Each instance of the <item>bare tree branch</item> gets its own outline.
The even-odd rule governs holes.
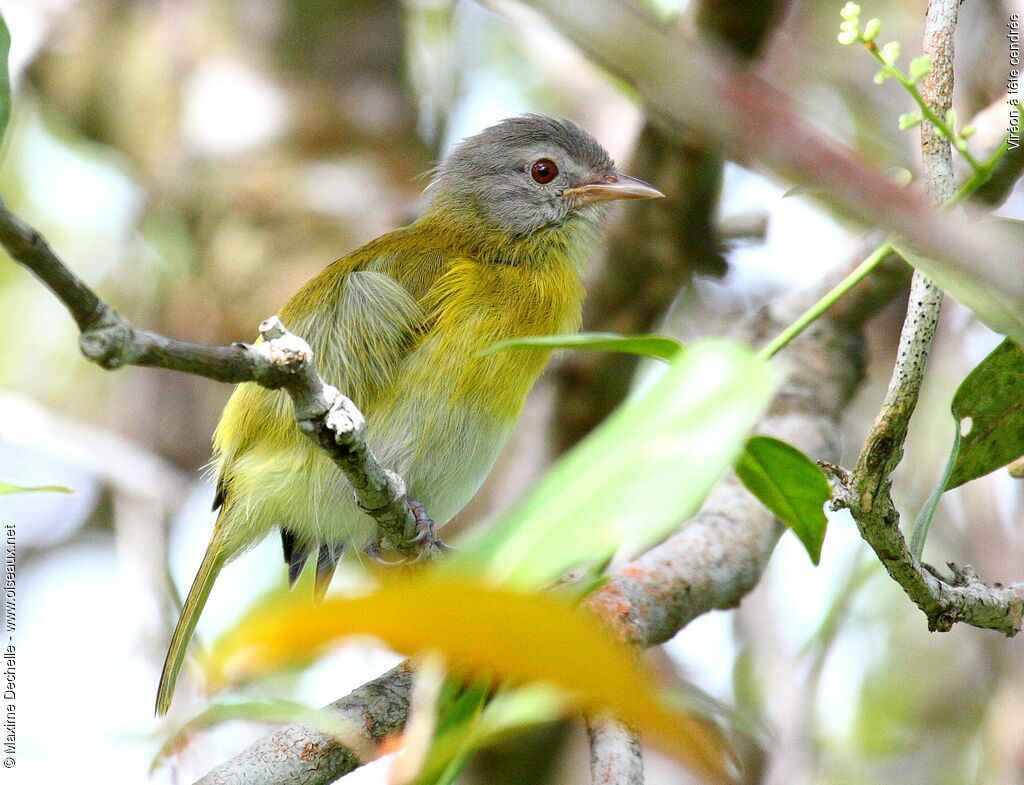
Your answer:
[[[201,778],[195,785],[256,785],[261,782],[270,785],[324,785],[365,763],[351,750],[334,738],[308,726],[290,724],[267,736]],[[365,729],[365,741],[375,746],[405,726],[413,684],[413,669],[408,660],[326,707],[338,712],[356,729]]]
[[[957,22],[960,0],[929,0],[924,33],[923,52],[931,57],[931,68],[920,84],[920,92],[928,106],[940,117],[945,117],[952,105],[954,80],[954,34]],[[920,127],[921,148],[925,178],[929,196],[937,206],[951,198],[956,189],[950,141],[940,134],[932,124],[925,122]]]
[[[39,233],[8,210],[0,198],[0,242],[11,256],[44,283],[64,304],[81,331],[80,344],[84,356],[107,370],[136,365],[182,371],[229,383],[254,382],[269,389],[284,389],[293,400],[295,416],[301,430],[324,449],[350,482],[360,507],[376,521],[381,537],[405,556],[437,553],[437,541],[430,540],[421,546],[414,541],[418,522],[409,505],[403,479],[379,465],[365,442],[365,420],[352,401],[324,382],[316,370],[311,349],[303,339],[288,332],[275,316],[259,325],[264,342],[253,345],[238,342],[229,346],[213,346],[182,341],[133,327],[62,263]]]
[[[945,579],[911,553],[899,527],[899,515],[892,500],[890,475],[900,463],[909,423],[917,402],[940,311],[942,292],[919,272],[914,273],[907,313],[900,338],[898,353],[886,397],[861,450],[853,475],[835,471],[835,507],[848,507],[863,535],[891,576],[926,615],[930,630],[948,631],[957,621],[1014,635],[1021,629],[1021,616],[1024,605],[1024,584],[987,587],[970,567],[959,568],[951,564],[952,579]],[[953,40],[960,0],[930,0],[926,21],[924,51],[932,56],[932,68],[920,87],[927,104],[942,117],[953,103]],[[921,129],[921,147],[929,194],[936,204],[944,203],[954,194],[955,186],[950,142],[926,122]]]
[[[604,713],[586,718],[590,749],[591,781],[592,785],[644,785],[644,776],[643,752],[640,738],[634,730],[611,715]]]

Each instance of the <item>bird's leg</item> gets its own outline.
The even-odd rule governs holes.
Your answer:
[[[421,549],[416,561],[422,559],[427,553],[435,550],[441,552],[452,549],[436,535],[436,524],[429,516],[425,508],[420,502],[410,499],[407,504],[416,521],[416,533],[409,541],[419,544]]]
[[[412,499],[408,499],[408,506],[414,517],[416,534],[410,540],[410,542],[427,544],[436,540],[436,524],[429,516],[423,504]]]

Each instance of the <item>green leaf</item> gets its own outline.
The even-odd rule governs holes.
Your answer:
[[[50,492],[70,494],[74,492],[66,487],[53,485],[29,487],[0,482],[0,495],[27,492]]]
[[[1024,346],[1024,314],[1019,307],[1014,286],[1004,290],[984,285],[967,271],[959,271],[920,254],[904,243],[894,242],[894,247],[906,261],[925,274],[938,286],[962,305],[970,309],[979,320],[994,331],[1007,336]]]
[[[959,455],[945,486],[947,490],[989,473],[1015,460],[1024,454],[1024,351],[1012,341],[1006,339],[970,373],[957,390],[952,403],[952,414],[960,425]]]
[[[677,340],[668,336],[656,335],[645,335],[627,336],[611,333],[578,333],[578,334],[538,336],[516,338],[500,342],[486,349],[482,354],[486,355],[511,349],[584,349],[623,352],[669,361],[674,360],[684,348],[683,344]]]
[[[1,141],[10,119],[12,99],[8,64],[10,45],[10,34],[4,19],[0,14],[0,67],[0,105],[0,139]]]
[[[428,740],[418,772],[411,780],[403,779],[411,785],[451,785],[465,766],[469,758],[483,741],[477,733],[483,715],[487,708],[489,695],[494,691],[493,679],[483,678],[464,686],[450,679],[445,686],[447,695],[438,701],[436,727],[432,738]]]
[[[827,522],[823,506],[831,497],[829,483],[821,469],[802,452],[788,443],[770,437],[756,436],[748,440],[746,448],[735,467],[736,473],[747,489],[795,533],[805,547],[813,563],[818,565]]]
[[[773,390],[773,372],[746,347],[719,339],[691,344],[652,387],[623,404],[597,429],[554,465],[537,487],[481,537],[457,551],[448,562],[452,567],[470,566],[494,580],[520,587],[541,587],[570,567],[607,558],[620,547],[633,554],[663,539],[685,518],[697,510],[710,489],[739,453],[749,431],[766,408]]]

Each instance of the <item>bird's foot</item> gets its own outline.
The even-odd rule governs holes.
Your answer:
[[[382,557],[383,549],[382,539],[379,532],[375,532],[368,540],[362,549],[363,553],[378,565],[389,568],[402,566],[408,563],[407,560],[390,561]]]
[[[422,504],[414,500],[408,500],[408,507],[415,520],[415,532],[408,542],[416,549],[415,555],[404,560],[392,561],[383,558],[384,544],[379,531],[374,532],[362,549],[363,553],[376,563],[385,567],[410,566],[440,553],[453,550],[437,536],[435,522],[430,518]]]
[[[431,552],[441,552],[453,550],[452,548],[443,542],[437,535],[437,528],[435,523],[428,515],[425,508],[420,502],[410,499],[408,503],[410,511],[412,512],[416,522],[416,533],[409,541],[420,546],[420,552],[413,563],[418,562]]]

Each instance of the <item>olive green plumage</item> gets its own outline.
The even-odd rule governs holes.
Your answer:
[[[279,311],[285,326],[308,341],[322,376],[349,396],[366,416],[368,443],[381,463],[404,477],[410,497],[423,504],[438,526],[446,522],[467,503],[488,473],[549,353],[545,351],[508,351],[482,356],[487,347],[511,337],[569,332],[578,328],[583,291],[581,275],[605,201],[615,198],[649,198],[658,192],[616,172],[606,153],[586,132],[568,121],[529,116],[507,121],[463,142],[437,170],[425,214],[411,225],[380,237],[337,261],[304,285]],[[346,481],[327,456],[297,429],[288,395],[249,383],[238,386],[226,407],[214,439],[220,511],[208,549],[187,599],[171,643],[157,698],[157,713],[166,713],[189,640],[220,568],[280,527],[293,581],[309,555],[317,560],[317,591],[322,594],[346,542],[359,547],[374,533],[373,521],[359,510]]]

